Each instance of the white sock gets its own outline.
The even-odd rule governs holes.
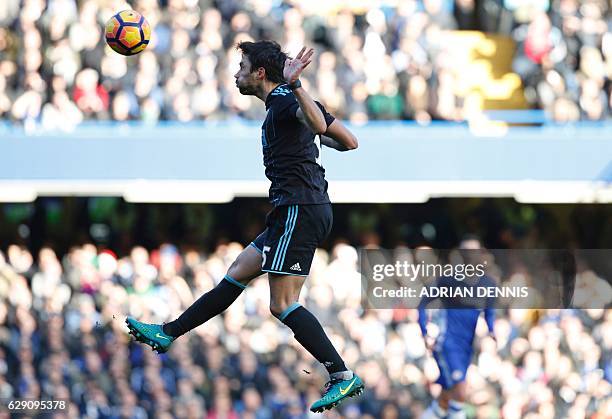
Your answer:
[[[330,379],[335,379],[350,380],[353,378],[353,374],[352,370],[345,370],[347,371],[342,371],[330,374]]]
[[[440,406],[435,399],[426,410],[422,413],[421,419],[441,419],[446,417],[447,411]]]
[[[453,400],[449,401],[448,415],[448,419],[465,419],[466,417],[464,410],[463,412],[463,407],[464,403]]]

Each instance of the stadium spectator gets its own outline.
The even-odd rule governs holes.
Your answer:
[[[445,62],[450,47],[442,42],[444,33],[458,28],[509,32],[518,44],[514,68],[522,76],[526,97],[533,107],[545,109],[558,121],[599,120],[609,118],[612,99],[612,34],[606,17],[610,11],[606,2],[562,0],[547,8],[528,8],[529,2],[485,1],[483,5],[472,1],[408,0],[392,5],[374,3],[371,8],[327,6],[316,9],[306,1],[275,3],[253,0],[216,8],[209,2],[178,0],[167,2],[137,1],[134,7],[145,15],[154,29],[149,50],[133,58],[124,58],[104,47],[102,27],[106,19],[126,3],[64,0],[26,0],[20,9],[18,0],[6,0],[0,11],[0,114],[31,128],[68,130],[86,119],[136,120],[140,121],[250,118],[261,118],[260,111],[237,93],[231,77],[237,64],[234,46],[238,40],[272,38],[281,42],[285,50],[296,53],[304,43],[317,48],[318,62],[304,76],[308,87],[336,116],[359,123],[379,119],[414,119],[423,123],[433,119],[461,120],[468,116],[456,91],[460,82],[452,74],[452,63]]]
[[[150,252],[141,247],[134,247],[128,256],[118,257],[108,250],[99,251],[91,244],[75,246],[61,260],[51,248],[42,248],[36,258],[25,248],[11,244],[0,259],[0,394],[15,397],[69,398],[70,408],[65,417],[90,416],[171,417],[244,418],[265,419],[306,417],[307,405],[318,396],[320,375],[311,373],[319,365],[268,315],[268,288],[264,280],[256,280],[224,315],[216,318],[178,342],[168,354],[160,356],[130,342],[122,320],[128,313],[161,322],[178,314],[193,299],[184,292],[202,293],[218,282],[241,245],[234,243],[218,246],[214,253],[180,252],[168,243]],[[561,417],[611,417],[612,405],[610,399],[612,372],[612,312],[603,309],[569,310],[505,310],[496,323],[497,343],[488,337],[484,322],[476,330],[475,361],[468,374],[468,415],[479,417]],[[320,317],[339,350],[366,382],[369,390],[339,411],[347,418],[417,418],[429,401],[438,371],[421,338],[415,309],[362,311],[355,248],[341,243],[331,253],[319,250],[303,298],[311,310],[328,315]],[[606,283],[588,269],[579,276],[580,286]],[[343,281],[330,281],[341,276]]]

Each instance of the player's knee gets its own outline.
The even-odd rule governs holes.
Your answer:
[[[454,400],[461,403],[465,402],[465,401],[467,397],[466,387],[464,382],[461,382],[454,387],[452,393],[452,400]]]
[[[270,311],[273,316],[281,320],[283,320],[283,315],[289,308],[293,303],[294,302],[279,300],[272,299],[270,303]]]
[[[467,397],[464,391],[460,392],[452,399],[458,402],[463,403],[465,402]]]
[[[270,305],[270,311],[273,316],[279,319],[284,311],[287,307],[284,304],[280,303],[272,302],[271,300]]]
[[[240,264],[239,259],[236,259],[230,266],[227,271],[227,275],[239,281],[240,275],[239,276],[240,270]]]
[[[270,306],[270,311],[273,316],[279,319],[283,311],[283,309],[278,306],[271,303]]]
[[[449,391],[445,390],[443,390],[438,398],[438,402],[439,406],[443,409],[448,409],[448,402],[449,404],[450,396]]]
[[[245,277],[242,273],[244,269],[242,269],[241,264],[240,257],[238,257],[230,266],[227,271],[227,275],[238,282],[244,285],[248,285],[249,280]]]

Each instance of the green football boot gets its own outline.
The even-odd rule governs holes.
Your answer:
[[[337,379],[333,379],[326,383],[324,393],[321,399],[317,400],[310,408],[311,412],[319,413],[337,406],[347,398],[359,395],[364,391],[364,385],[361,379],[355,374],[353,374],[353,378],[349,380]]]
[[[132,318],[126,318],[126,323],[129,329],[129,333],[134,336],[136,340],[145,344],[151,346],[152,350],[156,351],[159,353],[164,353],[168,351],[175,338],[163,332],[162,325],[156,324],[148,324],[140,322]]]

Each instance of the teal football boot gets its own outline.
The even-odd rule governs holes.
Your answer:
[[[324,393],[321,399],[317,400],[310,408],[311,412],[319,413],[337,406],[345,400],[346,398],[360,395],[364,390],[364,385],[361,379],[357,375],[353,373],[353,378],[349,380],[339,379],[333,379],[326,383]]]
[[[164,353],[168,351],[175,338],[163,332],[162,325],[156,324],[148,324],[140,322],[132,318],[126,318],[126,323],[130,331],[129,333],[134,336],[136,340],[145,344],[151,346],[152,350],[156,351],[159,353]]]

